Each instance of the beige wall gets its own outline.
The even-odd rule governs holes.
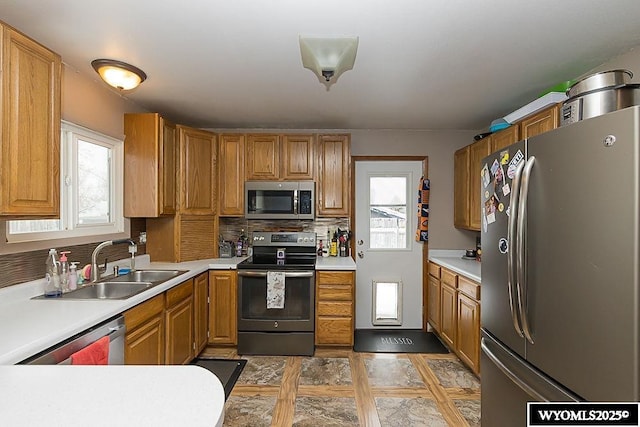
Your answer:
[[[431,182],[430,201],[429,234],[429,249],[459,249],[475,247],[475,238],[478,233],[455,229],[453,225],[453,155],[458,148],[468,145],[473,141],[474,132],[464,131],[413,131],[391,130],[351,130],[352,140],[352,156],[400,156],[404,155],[419,156],[429,156],[429,178]]]
[[[100,80],[97,74],[89,76],[81,74],[71,67],[65,64],[63,68],[62,101],[62,118],[67,121],[82,126],[118,139],[123,139],[124,135],[123,126],[123,113],[128,112],[146,112],[141,108],[110,88]]]
[[[635,76],[629,81],[635,83],[640,83],[640,46],[638,46],[628,52],[617,57],[601,65],[586,73],[585,76],[593,73],[617,69],[629,69]]]

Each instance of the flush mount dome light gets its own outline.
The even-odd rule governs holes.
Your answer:
[[[146,74],[138,68],[129,64],[120,61],[108,59],[96,59],[91,62],[92,66],[105,82],[115,88],[122,90],[130,90],[135,88],[147,78]]]
[[[302,61],[304,68],[310,69],[317,75],[320,82],[326,85],[327,89],[335,82],[341,74],[353,68],[358,45],[359,37],[313,37],[299,36],[299,41]]]

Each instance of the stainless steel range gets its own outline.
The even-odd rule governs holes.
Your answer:
[[[253,253],[252,257],[238,264],[238,354],[277,355],[314,355],[315,273],[316,249],[316,233],[298,232],[253,232]]]

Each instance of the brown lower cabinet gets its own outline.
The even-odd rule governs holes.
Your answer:
[[[190,362],[195,355],[194,326],[194,301],[193,297],[194,279],[190,279],[149,300],[127,310],[124,314],[126,328],[125,349],[125,365],[138,365],[185,364]]]
[[[237,272],[228,270],[216,270],[209,272],[209,336],[208,343],[216,345],[237,345]]]
[[[194,358],[193,319],[193,278],[171,289],[166,292],[166,307],[165,316],[166,338],[165,345],[166,343],[165,363],[171,365],[188,363]]]
[[[195,351],[194,356],[196,356],[207,346],[208,338],[209,301],[209,291],[208,287],[209,281],[209,276],[208,271],[199,275],[194,278],[193,298],[194,304],[194,331]]]
[[[429,322],[440,337],[474,373],[480,374],[480,284],[430,261],[429,266],[428,316]]]
[[[161,294],[125,312],[124,314],[126,330],[125,347],[125,364],[132,365],[144,364],[153,365],[165,364],[165,348],[164,317],[165,295]]]
[[[351,271],[318,271],[316,274],[315,345],[322,346],[353,346],[355,302],[354,298],[355,284],[355,273]]]

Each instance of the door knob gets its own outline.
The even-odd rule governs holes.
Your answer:
[[[357,254],[359,258],[362,258],[360,259],[364,258],[364,254],[363,251],[359,251]]]

